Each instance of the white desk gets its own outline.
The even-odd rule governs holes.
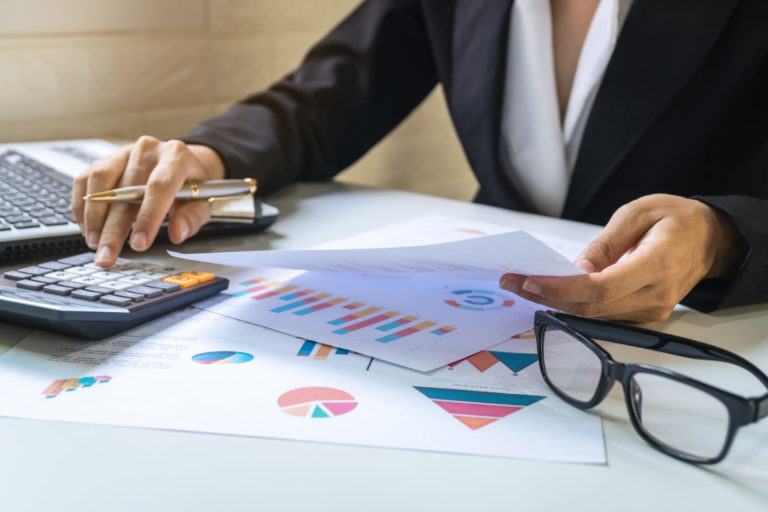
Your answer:
[[[742,429],[726,462],[709,468],[691,466],[666,457],[646,445],[631,428],[618,386],[602,407],[609,465],[603,467],[311,443],[0,418],[0,509],[9,511],[118,510],[457,510],[651,510],[768,510],[768,448],[768,421]],[[187,245],[188,250],[238,250],[252,248],[301,248],[431,212],[512,226],[586,241],[598,231],[596,227],[408,193],[348,187],[337,184],[300,185],[269,200],[281,210],[281,220],[267,233],[252,238],[203,240]],[[676,313],[670,321],[654,326],[678,334],[726,346],[768,371],[768,306],[756,306],[707,315],[692,312]],[[26,329],[0,323],[0,353],[28,334]],[[155,248],[147,255],[155,261],[164,258],[164,248]]]

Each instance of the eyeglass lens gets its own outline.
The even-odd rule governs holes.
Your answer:
[[[542,361],[547,375],[552,385],[565,395],[578,402],[587,402],[592,399],[598,388],[602,373],[602,363],[600,359],[592,350],[579,340],[567,332],[545,325],[542,342]]]
[[[697,388],[667,377],[648,373],[637,373],[630,379],[630,396],[635,415],[646,434],[668,448],[702,459],[711,459],[718,456],[726,443],[729,429],[729,413],[725,405],[715,397]]]

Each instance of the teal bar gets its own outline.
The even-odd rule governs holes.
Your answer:
[[[429,398],[435,400],[448,400],[494,404],[499,404],[521,406],[527,406],[537,402],[545,398],[545,396],[513,394],[509,394],[492,392],[484,392],[463,390],[421,387],[414,387]]]

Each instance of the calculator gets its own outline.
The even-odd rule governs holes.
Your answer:
[[[121,258],[107,270],[94,264],[94,252],[85,253],[7,271],[0,277],[0,320],[89,339],[98,339],[118,333],[226,289],[229,281],[212,273],[163,266]]]

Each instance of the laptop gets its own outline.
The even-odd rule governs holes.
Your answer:
[[[103,140],[92,139],[9,144],[0,144],[0,261],[9,261],[24,258],[81,252],[89,250],[71,213],[70,206],[73,178],[94,162],[116,150],[118,146]],[[222,201],[213,204],[222,212],[214,212],[211,222],[205,225],[196,236],[231,235],[260,231],[275,222],[278,216],[277,209],[262,202],[254,196],[236,202]],[[165,230],[158,236],[167,237]]]

